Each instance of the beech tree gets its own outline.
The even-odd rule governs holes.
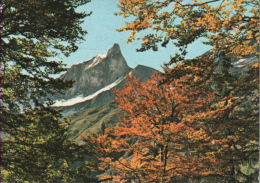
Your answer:
[[[105,175],[100,175],[100,181],[105,180],[111,180],[114,182],[126,182],[130,180],[136,182],[170,182],[174,180],[202,175],[219,174],[218,170],[214,168],[220,164],[212,157],[203,156],[199,157],[187,155],[188,146],[187,141],[196,140],[207,134],[203,129],[198,130],[193,128],[193,122],[184,119],[204,107],[211,103],[214,93],[207,90],[207,85],[203,80],[202,76],[212,77],[213,69],[207,69],[213,64],[210,58],[207,62],[192,60],[189,63],[176,66],[175,70],[179,73],[180,77],[174,79],[170,82],[164,83],[165,77],[156,73],[146,82],[140,82],[139,78],[133,79],[129,75],[123,89],[118,89],[114,91],[116,104],[118,108],[125,112],[125,115],[119,116],[120,121],[118,125],[114,127],[106,129],[105,135],[101,134],[96,137],[92,136],[84,137],[87,148],[96,150],[97,157],[100,161],[99,166],[101,170],[111,169],[117,172],[113,176]],[[116,153],[128,152],[128,155],[123,156],[118,159]],[[165,72],[168,73],[171,69],[165,67]],[[194,74],[182,74],[186,71],[189,71]],[[200,146],[198,140],[195,145]]]
[[[255,63],[249,70],[247,75],[239,77],[238,79],[233,81],[233,85],[225,86],[221,85],[225,90],[220,99],[216,100],[209,108],[202,112],[198,113],[189,120],[194,121],[194,128],[203,128],[207,132],[205,139],[200,139],[200,147],[196,147],[195,144],[189,146],[196,155],[216,158],[221,164],[216,168],[225,175],[222,179],[223,182],[258,182],[259,170],[259,135],[259,115],[259,91],[258,76],[259,74],[258,63]]]
[[[118,89],[114,92],[117,105],[125,114],[119,116],[120,122],[116,127],[107,128],[105,134],[94,136],[83,137],[86,143],[87,150],[93,150],[95,157],[99,159],[99,170],[106,170],[111,169],[114,174],[101,174],[99,181],[126,182],[130,180],[134,182],[170,182],[180,179],[190,179],[194,182],[257,182],[258,174],[258,154],[259,150],[258,141],[258,96],[258,64],[256,63],[249,69],[248,74],[242,76],[233,83],[233,87],[229,86],[222,95],[220,91],[212,92],[209,86],[217,83],[213,80],[216,76],[212,62],[213,58],[209,59],[199,58],[188,60],[178,65],[173,69],[166,68],[163,75],[156,74],[145,83],[140,83],[139,78],[133,79],[129,76],[123,89]]]
[[[55,110],[50,107],[53,103],[50,99],[44,102],[39,100],[49,94],[55,94],[70,87],[72,83],[71,81],[65,82],[59,79],[54,79],[51,74],[57,74],[66,70],[62,61],[56,61],[57,55],[62,54],[66,56],[77,50],[76,44],[80,41],[87,32],[82,29],[80,25],[85,17],[91,15],[86,13],[76,12],[76,8],[89,2],[89,0],[54,0],[50,1],[46,0],[39,1],[29,0],[3,0],[1,6],[1,23],[2,27],[1,34],[1,46],[2,50],[1,69],[1,85],[2,89],[1,96],[1,147],[1,163],[4,181],[9,182],[21,182],[28,181],[45,182],[70,180],[74,178],[75,172],[66,168],[66,164],[81,157],[83,149],[72,142],[66,139],[66,135],[68,120],[61,120],[61,115],[60,111]]]
[[[158,44],[161,43],[161,46],[165,46],[171,42],[176,46],[180,48],[180,52],[184,54],[188,45],[202,37],[206,38],[205,43],[213,46],[213,52],[225,53],[225,55],[242,57],[256,52],[259,44],[259,20],[258,1],[256,0],[223,0],[201,1],[195,0],[191,1],[175,0],[162,0],[164,1],[142,0],[138,1],[132,0],[120,0],[118,6],[121,11],[115,14],[125,18],[129,17],[133,17],[134,21],[126,22],[125,26],[117,30],[120,31],[131,31],[131,35],[127,41],[130,42],[136,39],[142,40],[142,47],[137,51],[144,51],[149,49],[158,50]],[[150,29],[153,33],[146,35],[142,35],[142,30],[146,29]],[[252,40],[258,43],[258,44],[252,44]]]
[[[178,115],[185,116],[172,123],[173,128],[165,128],[165,123],[161,116],[168,117],[171,110],[165,110],[167,105],[175,109],[171,102],[160,96],[160,91],[150,85],[149,80],[146,84],[139,84],[135,81],[129,81],[131,87],[126,86],[120,94],[114,93],[122,101],[118,107],[127,113],[128,119],[121,117],[119,126],[107,130],[107,135],[85,138],[95,144],[99,152],[104,152],[103,157],[108,153],[128,151],[133,153],[132,157],[127,160],[123,157],[119,159],[101,158],[100,168],[111,168],[119,171],[117,176],[104,176],[100,178],[118,181],[131,179],[137,182],[153,181],[157,182],[168,181],[173,178],[189,175],[196,179],[207,177],[220,178],[222,182],[256,182],[258,175],[258,132],[258,71],[259,63],[254,63],[246,74],[239,77],[231,74],[229,69],[232,67],[231,60],[235,58],[241,58],[248,55],[258,54],[257,49],[259,45],[259,19],[258,2],[254,0],[229,1],[225,0],[201,1],[188,2],[180,0],[149,1],[120,0],[119,5],[121,12],[115,14],[125,17],[123,18],[134,16],[134,20],[128,23],[117,31],[132,31],[127,43],[137,39],[143,40],[142,47],[136,51],[144,51],[149,49],[158,50],[158,43],[165,47],[170,41],[179,48],[180,53],[175,55],[167,65],[175,63],[174,67],[179,68],[178,64],[184,63],[184,69],[172,69],[163,74],[164,78],[160,90],[180,78],[184,81],[187,73],[195,81],[200,80],[202,85],[206,85],[215,90],[213,100],[191,109],[191,111],[179,111]],[[205,55],[194,59],[192,63],[200,62],[204,63],[211,59],[219,58],[221,69],[211,77],[202,74],[200,79],[194,72],[203,68],[199,66],[191,72],[189,62],[184,60],[187,46],[201,37],[206,38],[205,44],[213,46],[211,58]],[[180,93],[178,100],[196,91],[186,89],[186,93]],[[141,35],[141,30],[149,29],[153,31],[150,35]],[[187,148],[187,154],[183,156],[174,152]],[[207,69],[214,70],[216,65],[210,64]],[[146,93],[152,94],[152,90],[156,93],[153,98]],[[174,100],[175,95],[171,95],[170,100]],[[157,123],[160,130],[155,131]],[[189,87],[194,86],[193,83],[188,83]],[[164,103],[160,105],[152,100]],[[182,105],[187,105],[186,101],[182,101]],[[167,138],[167,133],[171,134],[171,138]],[[177,158],[170,159],[172,154]],[[185,158],[191,158],[190,160],[185,162]],[[201,171],[195,171],[198,166]],[[171,177],[165,172],[171,172]],[[149,118],[152,114],[155,119]],[[196,90],[201,91],[202,86]],[[179,169],[177,165],[184,167]],[[180,129],[178,125],[183,125]],[[214,167],[214,171],[209,169]],[[166,154],[170,156],[162,156]]]
[[[258,85],[258,78],[259,62],[251,65],[249,71],[240,76],[235,76],[230,73],[230,69],[232,66],[231,59],[242,58],[248,55],[259,55],[259,20],[258,1],[254,0],[235,0],[191,1],[174,0],[150,1],[120,0],[119,4],[120,12],[115,14],[125,18],[133,16],[134,20],[126,23],[126,25],[117,31],[130,31],[131,35],[126,42],[130,42],[136,39],[142,41],[141,48],[136,51],[144,51],[149,49],[158,50],[158,45],[165,46],[170,43],[172,43],[179,48],[179,53],[172,57],[169,64],[184,62],[184,57],[187,53],[186,48],[195,41],[201,38],[205,38],[204,43],[213,46],[211,58],[219,58],[220,71],[213,76],[209,85],[215,92],[214,100],[210,106],[203,111],[201,111],[189,119],[195,125],[192,129],[204,129],[206,135],[202,138],[198,139],[201,144],[199,147],[191,143],[197,141],[189,141],[190,145],[190,152],[194,152],[194,156],[210,156],[218,159],[221,164],[216,167],[222,174],[225,178],[221,181],[228,182],[257,182],[258,172],[257,162],[259,161],[257,153],[259,149],[258,144],[259,140],[258,119],[258,102],[257,98],[259,94]],[[166,76],[168,81],[177,76],[175,69]],[[147,35],[142,35],[142,30],[148,29],[152,32]],[[194,131],[193,135],[198,135]],[[202,57],[198,59],[207,59]]]

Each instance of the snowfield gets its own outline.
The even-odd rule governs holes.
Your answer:
[[[73,98],[66,100],[60,100],[62,101],[57,100],[54,102],[56,103],[51,106],[55,107],[59,107],[72,106],[78,103],[81,103],[92,99],[101,93],[108,90],[112,89],[114,87],[123,80],[124,77],[121,77],[114,82],[108,85],[94,93],[86,97],[83,97],[83,95],[80,95],[74,98]]]
[[[232,64],[235,66],[236,67],[245,67],[247,65],[251,64],[255,62],[257,62],[257,58],[255,55],[254,57],[248,58],[244,59],[246,58],[240,59]]]
[[[96,56],[94,60],[90,65],[86,66],[85,70],[89,68],[93,67],[103,61],[103,59],[107,57],[107,54],[100,54]]]

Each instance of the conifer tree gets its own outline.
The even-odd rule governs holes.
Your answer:
[[[2,52],[1,67],[1,88],[2,86],[1,99],[1,164],[4,181],[9,182],[42,182],[63,181],[76,179],[76,171],[65,168],[67,163],[79,159],[83,152],[82,148],[71,141],[67,140],[66,134],[69,119],[61,120],[61,112],[51,108],[52,100],[44,101],[40,100],[48,94],[55,94],[60,93],[63,89],[67,89],[72,85],[72,81],[65,82],[59,79],[54,79],[52,74],[58,74],[66,70],[62,61],[56,61],[58,55],[63,54],[68,57],[71,52],[78,50],[76,44],[80,41],[87,32],[80,27],[84,17],[91,15],[86,13],[77,12],[76,8],[89,2],[89,0],[54,0],[50,1],[46,0],[39,1],[35,0],[2,0],[1,23],[2,27],[1,38],[1,48]],[[92,170],[86,166],[85,169]],[[84,176],[86,181],[87,174]]]

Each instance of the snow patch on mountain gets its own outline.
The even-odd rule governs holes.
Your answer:
[[[97,57],[99,57],[103,59],[107,57],[107,54],[98,54]]]
[[[74,98],[73,98],[66,100],[56,100],[54,105],[51,106],[55,107],[62,107],[75,105],[75,104],[87,101],[87,100],[91,100],[92,99],[101,93],[108,90],[112,89],[114,87],[124,79],[124,77],[121,77],[114,82],[106,86],[94,93],[86,97],[83,97],[83,95],[79,95]]]
[[[251,64],[257,61],[257,56],[253,56],[255,57],[247,58],[243,58],[238,60],[233,63],[232,64],[236,67],[243,67],[247,65]]]
[[[93,67],[100,63],[103,59],[107,57],[107,54],[100,54],[96,56],[94,60],[91,64],[86,66],[85,70],[89,68]]]
[[[72,67],[75,66],[80,65],[87,62],[89,62],[94,58],[90,58],[92,59],[89,59],[85,61],[77,63],[72,65]]]

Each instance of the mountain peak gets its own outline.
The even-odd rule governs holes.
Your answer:
[[[77,64],[73,65],[61,78],[65,80],[75,80],[73,87],[66,91],[64,96],[60,96],[64,99],[74,98],[78,96],[82,96],[85,97],[93,94],[97,91],[111,84],[120,78],[125,76],[125,75],[130,68],[122,54],[120,49],[119,44],[115,43],[108,51],[107,54],[100,54],[87,61]]]
[[[121,54],[121,52],[120,47],[118,43],[114,43],[112,47],[108,50],[107,54],[108,56],[112,54]]]
[[[161,72],[155,69],[144,65],[139,64],[132,70],[134,70],[133,77],[136,78],[140,77],[142,81],[143,79],[144,81],[148,80],[154,73],[155,72],[159,72],[157,73]]]

